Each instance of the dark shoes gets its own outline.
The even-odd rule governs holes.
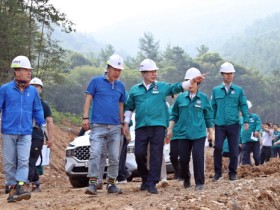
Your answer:
[[[114,184],[108,184],[107,187],[107,192],[109,193],[122,194],[122,190],[119,188]]]
[[[215,174],[212,180],[213,182],[217,181],[222,178],[222,175],[216,174]],[[229,180],[232,181],[238,180],[237,179],[237,178],[235,174],[230,174],[229,176]]]
[[[98,194],[97,193],[97,185],[94,183],[90,183],[88,187],[86,189],[85,194],[94,195]]]
[[[196,185],[195,188],[196,191],[203,190],[204,189],[204,185]]]
[[[140,187],[140,190],[143,191],[147,191],[148,189],[148,187],[146,183],[144,182],[143,181]]]
[[[156,186],[150,186],[148,185],[144,182],[143,181],[140,187],[140,190],[143,191],[147,191],[152,194],[158,194],[158,190],[157,190]]]
[[[191,186],[190,179],[185,179],[183,184],[184,188],[190,188]]]
[[[218,181],[222,176],[223,175],[217,174],[215,172],[215,174],[212,180],[214,182]]]
[[[236,175],[232,174],[230,176],[229,174],[229,179],[230,181],[234,181],[237,180],[237,179]]]
[[[157,190],[156,186],[148,186],[148,192],[152,194],[158,194],[158,190]]]
[[[7,199],[8,202],[13,202],[20,201],[24,199],[25,200],[29,200],[31,198],[31,194],[28,190],[26,186],[26,184],[22,185],[16,184],[18,185],[10,187],[9,191],[9,195]]]
[[[92,195],[96,195],[97,193],[97,189],[102,189],[102,183],[97,183],[99,184],[94,183],[90,183],[88,187],[86,189],[85,194]],[[107,191],[108,193],[112,193],[121,194],[122,192],[122,190],[118,188],[117,187],[115,184],[108,184],[107,187]]]

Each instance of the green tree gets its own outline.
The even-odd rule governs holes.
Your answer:
[[[143,59],[148,58],[154,60],[155,62],[159,62],[160,60],[159,46],[160,47],[159,41],[155,41],[154,38],[154,36],[150,33],[144,33],[144,37],[141,37],[139,40],[139,46],[138,46],[140,50],[137,55],[138,59],[142,61]]]
[[[169,78],[168,82],[174,82],[181,81],[184,77],[185,71],[193,65],[192,58],[188,55],[185,52],[182,47],[177,46],[171,47],[169,44],[166,49],[163,53],[163,60],[162,65],[165,70],[167,70],[166,75],[167,78]]]
[[[91,62],[83,55],[79,53],[72,53],[71,57],[70,55],[69,65],[70,63],[69,68],[72,69],[78,66],[89,65],[91,65]]]
[[[198,52],[198,57],[202,56],[208,52],[209,50],[210,49],[206,46],[204,45],[200,45],[202,46],[196,48]]]
[[[24,55],[28,56],[32,63],[32,65],[36,70],[35,75],[45,75],[47,70],[50,76],[52,72],[60,71],[56,64],[62,62],[63,54],[65,51],[60,47],[56,41],[51,39],[52,28],[52,24],[57,24],[62,26],[66,32],[72,31],[72,22],[67,19],[65,14],[60,12],[53,7],[53,5],[49,4],[49,0],[34,0],[26,1],[8,0],[10,1],[0,0],[0,48],[6,50],[1,50],[0,55],[0,63],[2,72],[5,76],[2,82],[7,79],[6,74],[8,68],[9,68],[11,60],[18,55]],[[49,63],[54,61],[56,63]],[[55,73],[52,77],[55,77]],[[1,74],[1,79],[3,78]]]
[[[107,44],[109,45],[106,45],[105,49],[101,49],[101,50],[99,54],[100,66],[105,67],[106,65],[106,63],[109,58],[113,53],[114,55],[115,50],[113,46],[111,44]]]

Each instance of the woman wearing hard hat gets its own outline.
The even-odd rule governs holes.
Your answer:
[[[135,132],[136,136],[135,141],[135,153],[138,171],[142,179],[142,183],[139,189],[154,194],[158,193],[156,186],[160,179],[163,148],[165,135],[165,131],[167,124],[167,116],[166,111],[167,107],[166,102],[166,97],[183,91],[189,87],[191,83],[203,81],[204,77],[203,75],[196,77],[189,81],[178,83],[172,85],[165,82],[160,82],[156,81],[158,68],[153,60],[149,59],[144,59],[140,65],[140,71],[144,82],[137,84],[132,87],[126,104],[125,119],[125,125],[124,130],[126,134],[128,131],[128,127],[133,111],[135,111],[136,121]],[[147,146],[150,142],[150,170],[147,169]]]
[[[236,176],[237,172],[239,144],[240,129],[239,120],[239,111],[241,111],[243,116],[244,124],[244,129],[248,129],[248,125],[249,119],[247,101],[242,88],[233,84],[232,82],[234,77],[235,70],[232,64],[228,62],[221,65],[220,70],[223,80],[222,84],[213,88],[212,93],[212,106],[214,114],[215,128],[215,135],[214,158],[214,166],[215,174],[213,178],[213,182],[219,180],[222,176],[222,148],[224,140],[227,138],[228,140],[230,156],[229,171],[229,180],[233,181],[237,179]]]
[[[186,92],[179,94],[173,107],[167,132],[167,137],[171,139],[173,128],[176,122],[177,131],[176,134],[176,139],[178,139],[178,148],[180,160],[180,176],[184,181],[184,187],[188,189],[191,185],[190,180],[189,165],[191,154],[193,159],[194,178],[196,186],[195,187],[196,190],[202,190],[204,185],[204,151],[206,136],[206,127],[208,131],[208,139],[214,140],[214,133],[213,114],[210,102],[206,94],[198,91],[198,87],[199,83],[193,83]],[[191,68],[186,71],[185,80],[189,80],[201,74],[199,70],[195,68]]]

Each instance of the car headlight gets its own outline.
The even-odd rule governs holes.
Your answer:
[[[66,157],[70,157],[75,156],[75,150],[73,149],[69,149],[67,150],[66,151]]]

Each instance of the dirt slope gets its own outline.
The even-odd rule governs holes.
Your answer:
[[[6,198],[8,197],[4,193],[4,177],[2,164],[0,164],[0,209],[7,209],[11,210],[16,209],[59,209],[63,210],[67,209],[71,210],[102,209],[124,209],[128,210],[137,209],[164,209],[168,210],[175,209],[193,209],[197,210],[218,209],[230,209],[234,210],[245,209],[280,209],[280,159],[273,159],[270,163],[257,167],[243,166],[239,168],[238,173],[239,180],[233,182],[229,182],[226,171],[222,180],[214,183],[211,180],[213,173],[213,167],[212,148],[206,148],[207,159],[206,160],[206,181],[205,190],[199,192],[194,190],[194,183],[191,189],[183,189],[181,181],[172,180],[173,174],[169,175],[169,186],[164,188],[158,185],[159,195],[154,195],[139,191],[140,179],[136,178],[131,182],[120,186],[124,193],[120,195],[108,195],[105,189],[99,191],[98,196],[89,196],[84,194],[84,188],[74,189],[70,185],[64,171],[64,149],[77,133],[79,129],[67,123],[60,127],[55,127],[55,141],[51,155],[51,165],[45,168],[45,172],[41,179],[43,183],[41,193],[33,193],[31,200],[14,203],[7,203]]]

